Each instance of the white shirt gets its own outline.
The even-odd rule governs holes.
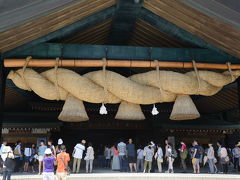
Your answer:
[[[31,148],[25,148],[24,151],[24,155],[28,157],[30,157],[32,154]]]
[[[207,155],[208,159],[214,159],[215,158],[214,155],[214,150],[212,146],[208,148],[208,150]]]
[[[225,147],[221,147],[220,152],[220,157],[223,158],[227,157],[228,154],[226,148]]]
[[[110,148],[106,148],[105,151],[105,158],[107,159],[111,159],[111,149]]]
[[[155,159],[159,158],[157,159],[162,159],[163,157],[163,152],[161,147],[160,146],[155,154],[154,158],[155,156]]]
[[[94,158],[94,152],[93,147],[89,146],[87,149],[86,156],[88,161],[89,160],[93,160]]]
[[[143,154],[144,150],[142,149],[138,149],[137,152],[137,159],[143,159],[144,158]]]
[[[75,152],[73,156],[75,158],[82,159],[83,151],[85,150],[85,146],[81,144],[78,144],[74,147],[75,151]]]
[[[0,155],[2,155],[2,151],[5,146],[6,145],[2,144],[0,150]]]
[[[120,157],[121,156],[125,156],[126,154],[126,144],[124,142],[120,142],[117,147],[117,148],[119,152]]]

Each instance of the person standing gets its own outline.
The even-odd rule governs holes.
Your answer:
[[[117,148],[119,152],[120,167],[120,171],[123,172],[124,170],[124,163],[126,156],[126,144],[122,141],[124,140],[120,140],[120,143],[118,143]]]
[[[172,143],[168,143],[165,156],[167,157],[168,165],[168,171],[166,172],[170,173],[174,173],[173,169],[173,165],[175,158],[174,154],[174,150],[171,144]]]
[[[105,148],[104,157],[105,155],[105,168],[110,168],[111,160],[111,149],[109,145],[108,144]]]
[[[43,165],[43,161],[45,153],[45,151],[47,148],[47,146],[46,146],[44,141],[42,139],[40,142],[40,145],[38,149],[38,154],[39,168],[39,176],[41,174]]]
[[[53,146],[53,142],[50,138],[47,143],[49,149],[50,147],[51,150],[53,155],[56,157],[56,153],[57,155],[56,150],[56,149],[54,145]]]
[[[159,173],[162,173],[162,169],[163,157],[163,152],[160,144],[157,144],[157,152],[155,154],[155,156],[154,156],[157,162],[158,169]]]
[[[91,144],[89,141],[88,146],[85,158],[84,158],[86,161],[86,173],[92,173],[93,166],[94,154],[94,150],[92,146],[92,142]]]
[[[137,151],[137,171],[139,172],[143,172],[144,168],[143,166],[144,162],[144,158],[143,153],[144,151],[141,145]]]
[[[144,150],[143,154],[145,158],[143,159],[145,160],[144,163],[144,169],[143,173],[147,173],[146,172],[150,173],[152,165],[152,161],[154,154],[154,149],[152,148],[152,144],[150,143],[149,142],[148,146],[145,147]]]
[[[14,153],[13,151],[15,161],[16,161],[15,169],[14,170],[15,172],[19,172],[21,164],[22,153],[21,148],[21,141],[18,141],[16,147],[14,149]]]
[[[57,156],[57,162],[56,179],[59,180],[66,180],[67,178],[68,168],[69,170],[68,165],[69,160],[70,162],[70,157],[68,153],[66,153],[66,149],[65,145],[61,145],[60,148],[60,152]]]
[[[10,146],[4,146],[2,150],[2,154],[1,157],[3,161],[3,180],[9,180],[11,179],[11,175],[14,169],[14,165],[15,165],[13,158],[14,160],[14,155],[12,150]],[[9,159],[9,160],[6,159],[10,158]],[[8,163],[5,162],[8,161]]]
[[[209,171],[212,175],[214,172],[214,161],[215,157],[214,154],[214,150],[212,146],[213,145],[210,141],[208,144],[209,147],[207,152],[207,156],[209,167]]]
[[[0,162],[3,162],[2,157],[1,159],[2,152],[4,148],[7,144],[7,141],[5,140],[3,140],[1,145],[0,152]],[[3,168],[1,164],[0,169],[0,173],[2,173],[2,168]]]
[[[193,168],[194,172],[192,173],[200,173],[200,164],[199,166],[201,154],[200,152],[200,148],[197,141],[195,139],[193,142],[193,147],[194,151],[192,160]]]
[[[128,160],[129,164],[130,172],[133,172],[133,167],[136,173],[137,172],[136,163],[136,152],[135,145],[133,143],[132,139],[129,139],[128,143],[126,147]]]
[[[223,173],[227,174],[228,172],[229,157],[228,154],[227,150],[221,143],[221,148],[219,152],[220,158],[220,162],[223,169]]]
[[[45,151],[45,156],[43,160],[43,180],[53,180],[55,179],[54,174],[54,162],[56,159],[52,153],[52,150],[49,148],[48,147]]]
[[[27,145],[24,149],[24,162],[25,160],[24,167],[24,172],[28,172],[28,170],[31,154],[32,156],[32,153],[30,145]]]
[[[31,156],[29,160],[29,164],[30,168],[31,169],[34,174],[35,172],[34,166],[36,162],[36,157],[35,159],[36,153],[35,144],[32,144],[31,147]]]
[[[114,144],[112,147],[112,153],[113,157],[112,162],[112,170],[120,170],[119,154],[119,152]]]
[[[186,173],[187,171],[186,160],[188,153],[188,151],[186,145],[184,141],[179,142],[181,143],[181,148],[179,149],[181,161],[181,165],[183,169],[183,173]]]
[[[85,147],[86,141],[84,140],[82,140],[81,143],[76,144],[76,147],[75,145],[74,150],[72,154],[73,158],[74,158],[73,163],[73,173],[79,173],[80,171],[80,167],[83,154],[84,149],[85,151]]]
[[[240,169],[239,164],[240,163],[239,158],[240,160],[240,149],[239,145],[240,147],[240,142],[239,142],[235,144],[235,147],[232,151],[234,163],[234,169],[236,169],[237,173]]]
[[[219,140],[217,143],[218,148],[217,152],[218,158],[218,167],[219,173],[222,173],[223,171],[223,169],[221,161],[221,159],[220,155],[221,157],[220,153],[222,145],[222,144]]]

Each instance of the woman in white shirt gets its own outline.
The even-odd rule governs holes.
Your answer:
[[[28,170],[31,154],[32,156],[32,151],[30,146],[26,146],[24,149],[24,162],[25,160],[24,168],[24,172],[28,172]]]
[[[165,156],[167,157],[168,163],[168,171],[166,172],[171,173],[173,173],[173,166],[174,158],[172,145],[169,143],[166,147],[166,155]]]
[[[221,146],[219,150],[219,154],[220,156],[221,162],[223,169],[223,173],[227,174],[228,172],[229,157],[228,154],[227,149],[225,147]]]
[[[86,173],[92,173],[93,164],[94,156],[94,150],[92,146],[92,142],[91,144],[89,141],[88,146],[85,158],[83,159],[86,160]]]
[[[159,143],[157,146],[157,152],[156,152],[154,157],[157,162],[158,168],[159,173],[162,173],[162,169],[163,157],[163,152],[161,147]]]

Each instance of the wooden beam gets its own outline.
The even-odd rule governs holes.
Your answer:
[[[154,61],[129,60],[107,60],[107,67],[127,67],[132,68],[130,67],[147,68],[152,68],[156,67],[156,65]],[[103,61],[94,59],[92,60],[85,60],[65,59],[61,59],[63,60],[59,60],[59,67],[102,67],[103,65]],[[191,62],[175,62],[159,61],[159,64],[160,68],[174,68],[189,69],[193,68],[193,63]],[[28,67],[54,67],[56,62],[56,60],[52,59],[31,59],[29,62]],[[196,63],[196,67],[199,69],[214,69],[227,70],[228,68],[227,64],[202,63]],[[23,67],[26,61],[25,59],[5,59],[4,62],[4,67]],[[240,64],[232,64],[231,67],[232,70],[240,69]]]
[[[230,55],[222,54],[208,49],[194,48],[157,48],[145,47],[121,46],[99,45],[90,45],[72,44],[50,43],[42,43],[35,46],[30,47],[25,50],[16,50],[8,53],[4,53],[5,58],[25,58],[28,56],[32,56],[33,58],[46,59],[54,59],[59,56],[62,59],[101,59],[105,57],[108,59],[115,59],[138,60],[153,60],[155,59],[163,61],[186,61],[191,62],[193,59],[197,62],[204,62],[221,63],[225,63],[229,61],[232,63],[239,63],[238,59]]]
[[[145,0],[143,6],[154,13],[160,16],[182,28],[191,33],[201,38],[207,42],[214,45],[220,49],[233,55],[240,58],[240,50],[239,46],[240,42],[240,35],[239,37],[240,31],[235,29],[229,25],[212,18],[184,4],[177,0]]]

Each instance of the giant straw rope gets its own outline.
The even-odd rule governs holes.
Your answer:
[[[69,94],[70,95],[82,101],[93,103],[114,103],[127,102],[124,104],[133,104],[137,105],[142,104],[150,104],[166,102],[174,102],[177,96],[184,95],[192,95],[197,94],[207,96],[213,95],[220,91],[222,87],[232,82],[240,76],[240,70],[232,71],[229,63],[228,65],[230,70],[223,73],[219,73],[211,71],[193,69],[195,70],[184,74],[171,71],[159,70],[159,66],[156,65],[157,69],[152,71],[133,75],[127,78],[117,73],[103,69],[104,70],[95,71],[82,75],[80,75],[73,71],[62,68],[57,68],[58,61],[56,61],[56,66],[52,69],[39,73],[32,69],[27,67],[27,60],[25,66],[21,69],[14,71],[10,71],[8,78],[12,80],[16,86],[22,89],[34,91],[36,94],[45,99],[52,100],[66,100]]]

